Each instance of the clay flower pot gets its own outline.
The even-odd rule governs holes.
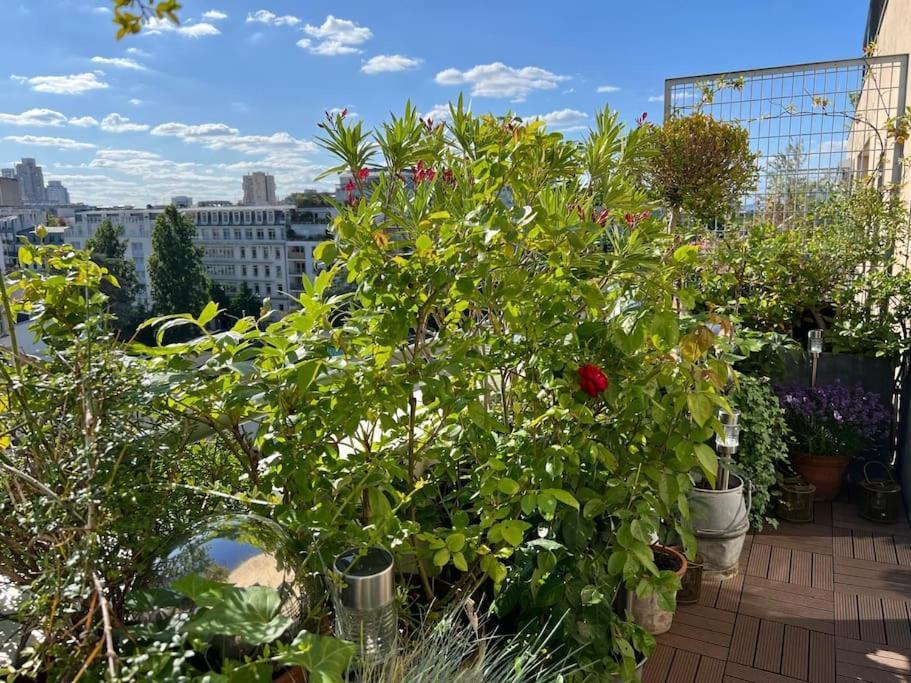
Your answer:
[[[851,461],[851,456],[834,456],[801,454],[795,457],[795,466],[802,477],[816,487],[816,501],[830,501],[836,497],[840,489],[844,474]]]
[[[637,624],[655,636],[667,632],[671,627],[674,613],[665,610],[658,606],[657,595],[653,594],[640,598],[634,592],[630,592],[627,597],[627,610]],[[656,563],[660,569],[669,569],[673,571],[682,579],[687,570],[687,561],[684,555],[669,547],[654,544],[653,549]]]

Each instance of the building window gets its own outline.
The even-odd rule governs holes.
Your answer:
[[[272,291],[272,288],[271,283],[267,283],[265,286],[266,292],[267,295],[271,295]]]
[[[275,254],[275,258],[276,260],[280,260],[281,258],[281,253],[280,248],[276,247],[274,252]]]
[[[251,229],[246,229],[245,232],[245,236],[247,240],[252,240],[253,238],[253,233]]]
[[[241,268],[241,273],[243,277],[246,277],[247,273],[247,269],[246,265],[242,265]]]
[[[280,278],[282,274],[282,270],[281,266],[276,266],[276,276]]]
[[[275,223],[275,212],[272,210],[268,210],[266,213],[266,220],[267,224],[271,224],[270,225]]]
[[[240,258],[242,259],[246,258],[246,250],[244,246],[241,246],[240,249]]]
[[[257,260],[257,249],[255,246],[251,248],[251,258],[255,260],[256,258]]]
[[[259,240],[263,240],[264,238],[264,230],[260,229],[257,229],[256,233],[258,241]]]
[[[252,267],[252,272],[254,277],[258,277],[259,276],[259,272],[258,265],[254,264]]]
[[[234,229],[234,239],[238,241],[241,240],[241,230],[237,229]]]
[[[271,274],[271,268],[268,264],[264,266],[265,276],[270,278]]]
[[[243,220],[244,224],[250,224],[252,223],[251,216],[251,212],[249,211],[245,211],[243,215]]]
[[[226,225],[229,224],[230,214],[226,211],[222,211],[221,214],[221,220],[222,224]]]
[[[256,212],[255,210],[255,221],[257,225],[262,224],[263,220],[263,213],[261,210],[257,210]]]
[[[203,225],[208,224],[208,213],[205,212],[201,212],[197,214],[198,222]]]
[[[241,212],[239,211],[233,211],[233,221],[235,225],[240,224],[241,222]]]
[[[257,295],[261,294],[260,293],[260,287],[259,283],[255,283],[254,286],[254,290]]]

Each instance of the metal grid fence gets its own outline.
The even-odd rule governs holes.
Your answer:
[[[796,215],[804,215],[838,188],[848,188],[858,176],[873,176],[877,183],[900,182],[902,149],[885,134],[887,121],[905,111],[908,54],[823,62],[669,79],[665,83],[665,118],[701,111],[716,119],[738,123],[749,131],[752,149],[759,153],[759,179],[756,191],[744,198],[740,211],[743,219],[767,220],[779,224]]]

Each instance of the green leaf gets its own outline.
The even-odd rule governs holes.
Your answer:
[[[217,603],[193,616],[184,627],[187,632],[196,637],[207,638],[217,635],[236,636],[253,645],[261,645],[274,641],[292,625],[293,621],[280,613],[281,599],[277,589],[264,586],[253,586],[242,588],[234,588],[223,596]]]
[[[433,564],[438,567],[443,567],[449,562],[450,558],[450,552],[447,548],[443,548],[434,552],[433,560]]]
[[[420,234],[415,241],[415,245],[416,249],[420,252],[428,252],[432,249],[433,245],[433,241],[429,236],[425,234]]]
[[[612,575],[621,575],[627,559],[627,552],[620,550],[612,552],[608,561],[608,572]]]
[[[697,424],[701,426],[705,425],[711,418],[713,414],[713,403],[709,397],[703,392],[687,393],[687,404],[690,412]]]
[[[497,487],[499,491],[507,495],[515,495],[519,490],[519,484],[514,480],[510,478],[501,478],[498,482]]]
[[[210,322],[211,320],[215,318],[219,311],[218,305],[215,302],[209,301],[200,313],[197,319],[197,321],[200,326],[204,326]]]
[[[33,263],[32,252],[31,247],[23,245],[19,247],[18,252],[18,259],[20,263],[24,266],[28,266]]]
[[[520,546],[524,539],[524,533],[531,526],[529,523],[517,520],[506,520],[500,523],[501,532],[504,539],[512,546]]]
[[[462,552],[454,552],[452,556],[452,562],[455,567],[461,571],[466,572],[468,571],[468,566],[465,558]]]
[[[204,578],[196,574],[189,574],[171,582],[171,589],[187,597],[197,605],[203,607],[211,607],[217,605],[234,586]]]
[[[695,455],[704,475],[713,488],[715,484],[715,480],[718,464],[716,455],[712,448],[703,443],[694,445]]]
[[[670,312],[661,312],[654,315],[651,321],[651,328],[652,334],[656,336],[664,343],[666,347],[673,347],[677,342],[679,338],[679,332],[677,316]]]
[[[328,636],[323,636],[303,631],[292,642],[290,651],[280,652],[277,659],[286,666],[299,666],[307,671],[309,683],[342,683],[344,674],[357,649],[354,644]]]
[[[541,493],[552,496],[558,501],[563,503],[579,511],[580,506],[579,503],[571,493],[562,489],[550,488],[552,489],[544,489]]]
[[[465,543],[465,534],[456,532],[448,535],[446,539],[446,545],[449,550],[454,553],[461,551],[464,547]]]

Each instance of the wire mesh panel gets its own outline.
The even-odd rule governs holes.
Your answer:
[[[720,120],[738,123],[749,131],[752,149],[759,154],[759,181],[755,191],[744,198],[740,211],[742,218],[784,223],[794,216],[805,215],[838,188],[849,187],[857,177],[872,176],[877,183],[900,182],[902,147],[887,135],[887,122],[905,110],[908,54],[834,61],[670,79],[665,82],[665,118],[702,112]]]

